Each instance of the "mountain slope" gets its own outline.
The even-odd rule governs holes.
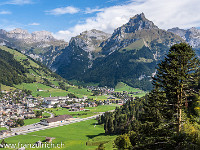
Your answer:
[[[81,76],[85,71],[92,67],[93,63],[93,62],[96,58],[101,57],[101,49],[100,44],[110,36],[110,35],[101,31],[95,30],[89,30],[91,31],[86,31],[75,37],[71,38],[70,43],[69,41],[69,46],[62,50],[62,54],[56,58],[56,59],[52,65],[51,68],[61,75],[63,77],[69,79],[73,79],[77,77],[77,76]]]
[[[22,83],[41,83],[48,86],[57,86],[51,81],[54,81],[52,80],[64,82],[65,81],[61,77],[54,73],[43,65],[41,63],[37,62],[30,57],[23,54],[19,51],[5,47],[6,46],[0,46],[0,83],[10,86],[15,86]]]
[[[12,89],[19,89],[23,90],[30,91],[32,92],[32,96],[36,97],[40,96],[44,97],[48,97],[51,95],[52,97],[57,96],[67,96],[69,93],[71,96],[75,96],[81,98],[84,96],[88,96],[89,98],[100,99],[105,98],[106,100],[106,97],[102,96],[92,96],[93,94],[92,92],[80,86],[75,86],[70,83],[55,73],[53,72],[41,63],[36,61],[30,57],[23,54],[19,51],[5,47],[6,46],[0,46],[0,92],[1,94],[1,90],[8,91],[12,91]]]

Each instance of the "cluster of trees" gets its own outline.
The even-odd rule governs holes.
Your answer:
[[[32,91],[31,90],[24,89],[22,90],[25,94],[29,95],[32,95]]]
[[[39,110],[35,112],[36,118],[41,118],[42,116],[42,114],[43,110],[39,111]]]
[[[99,118],[98,123],[100,124],[104,123],[104,129],[106,134],[120,134],[127,133],[134,128],[135,118],[138,118],[143,108],[143,103],[144,99],[141,99],[137,98],[133,101],[128,101],[121,107],[116,107],[115,111],[113,112],[107,112]]]
[[[17,127],[25,125],[24,124],[24,120],[22,119],[17,119],[13,122],[15,123],[11,126],[13,127]]]
[[[59,86],[62,90],[64,90],[68,91],[69,87],[65,85],[65,82],[58,82]]]
[[[0,82],[0,97],[1,99],[3,95],[1,86],[2,86]]]
[[[120,109],[127,108],[123,111],[116,110],[112,115],[105,114],[104,119],[102,116],[102,121],[104,124],[106,134],[124,134],[118,136],[114,142],[116,147],[119,149],[200,149],[200,138],[199,140],[200,132],[198,127],[199,125],[199,115],[195,108],[198,106],[198,94],[200,82],[199,77],[199,70],[200,64],[198,59],[196,58],[194,50],[188,45],[184,43],[176,44],[171,47],[168,54],[162,62],[158,65],[157,74],[153,79],[153,89],[147,96],[140,99],[143,104],[142,104],[138,114],[132,112],[136,105],[132,105],[133,102],[129,102]],[[127,128],[119,128],[118,133],[115,126],[117,123]],[[128,119],[124,123],[127,125],[123,125],[123,119]],[[122,114],[124,117],[119,118]],[[119,115],[115,115],[118,111]],[[111,116],[114,115],[114,120]]]
[[[79,98],[75,95],[76,94],[70,93],[68,94],[69,98]]]

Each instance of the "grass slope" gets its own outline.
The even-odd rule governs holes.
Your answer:
[[[143,91],[136,88],[134,88],[130,86],[129,86],[126,84],[122,82],[119,82],[116,86],[115,88],[115,92],[121,92],[125,91],[130,92],[141,92]]]
[[[145,95],[147,93],[137,88],[132,88],[134,87],[129,86],[126,84],[122,82],[118,82],[118,83],[115,88],[115,92],[121,92],[122,94],[123,91],[132,92],[136,94],[130,94],[130,96],[139,97],[141,97]]]

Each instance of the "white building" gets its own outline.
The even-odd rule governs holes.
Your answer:
[[[43,103],[44,101],[45,105],[42,105],[47,108],[51,108],[55,105],[53,104],[59,103],[58,97],[45,97]]]
[[[27,107],[35,107],[35,104],[31,103],[32,102],[27,102]]]

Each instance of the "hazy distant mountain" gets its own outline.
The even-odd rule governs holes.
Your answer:
[[[198,55],[199,57],[200,55],[200,51],[199,53],[200,47],[200,30],[196,28],[192,27],[194,28],[186,29],[186,30],[178,28],[178,27],[170,29],[168,31],[178,35],[191,45],[194,49],[195,48]]]
[[[4,30],[0,30],[0,45],[5,45],[10,47],[15,48],[19,50],[37,60],[39,60],[44,63],[44,64],[49,65],[53,62],[54,58],[59,54],[61,49],[65,48],[68,44],[65,42],[64,41],[55,39],[50,32],[46,31],[36,31],[32,33],[30,33],[26,30],[20,29],[19,28],[8,32]]]
[[[162,30],[157,27],[153,22],[146,19],[143,13],[130,18],[129,22],[118,28],[114,32],[111,36],[110,36],[99,31],[94,33],[95,30],[85,32],[74,38],[72,38],[68,46],[59,57],[57,57],[55,62],[53,63],[53,67],[57,73],[64,77],[68,79],[72,79],[81,80],[87,82],[96,82],[103,86],[105,85],[110,86],[115,86],[117,82],[122,81],[136,87],[141,87],[144,89],[150,89],[149,82],[153,74],[155,74],[155,69],[157,62],[162,59],[167,52],[170,46],[176,43],[179,43],[185,41],[183,39],[173,33]],[[88,34],[91,35],[91,32],[93,36],[88,36]],[[99,36],[101,40],[97,40]]]

